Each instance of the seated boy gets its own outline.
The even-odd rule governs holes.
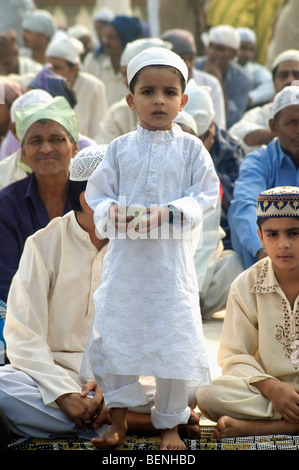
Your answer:
[[[299,187],[278,187],[262,192],[258,197],[257,212],[259,237],[268,255],[240,275],[233,283],[230,290],[218,355],[219,364],[222,368],[222,376],[215,379],[212,387],[200,388],[196,394],[197,403],[203,414],[217,423],[214,438],[254,435],[277,434],[299,434],[299,240]]]

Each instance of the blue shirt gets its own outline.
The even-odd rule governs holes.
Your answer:
[[[45,206],[37,191],[37,185],[34,173],[21,180],[7,186],[0,191],[0,299],[6,303],[9,289],[12,278],[17,270],[20,258],[23,251],[24,244],[28,236],[47,225],[50,220]],[[65,213],[70,210],[67,202],[63,212]]]
[[[256,255],[261,246],[257,233],[256,213],[257,197],[261,192],[273,187],[289,185],[292,186],[299,186],[299,169],[295,166],[291,157],[285,154],[280,146],[279,140],[276,138],[270,143],[246,155],[240,167],[240,173],[238,178],[235,183],[234,195],[228,213],[228,218],[231,231],[231,237],[233,248],[243,258],[246,269],[257,261]]]
[[[227,99],[226,110],[226,118],[227,130],[236,122],[240,120],[246,110],[249,92],[252,84],[249,75],[237,64],[230,61],[228,69],[222,77],[222,86]],[[206,62],[206,57],[198,57],[195,62],[195,68],[203,70]]]
[[[226,131],[219,128],[215,123],[215,135],[214,142],[209,152],[213,160],[217,174],[221,182],[223,191],[221,217],[221,226],[226,234],[225,238],[222,241],[225,249],[231,249],[230,230],[227,218],[227,214],[233,195],[234,185],[235,181],[239,175],[239,171],[240,165],[244,157],[244,152],[242,148],[234,138]]]

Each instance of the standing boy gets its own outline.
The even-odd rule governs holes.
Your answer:
[[[94,376],[104,388],[105,401],[111,412],[113,426],[97,443],[100,448],[114,447],[125,442],[126,430],[126,411],[129,406],[139,406],[148,402],[137,381],[140,375],[156,377],[157,387],[155,405],[152,410],[152,424],[162,432],[161,449],[184,449],[185,447],[178,434],[178,425],[187,422],[190,416],[188,404],[188,382],[195,381],[202,385],[210,382],[207,359],[205,354],[194,259],[195,238],[201,229],[203,220],[214,211],[219,192],[219,182],[210,156],[199,139],[183,131],[173,121],[188,99],[184,92],[188,74],[187,66],[178,55],[164,48],[148,48],[130,61],[127,71],[130,93],[126,96],[129,106],[137,111],[140,120],[136,130],[114,140],[108,147],[101,171],[96,171],[87,186],[86,200],[95,211],[96,228],[102,237],[108,236],[104,226],[114,219],[115,229],[108,235],[111,240],[107,253],[107,262],[103,268],[103,284],[94,295],[96,313],[83,363],[82,373],[87,372],[90,360]],[[123,200],[126,206],[143,207],[143,215],[137,226],[120,213]]]

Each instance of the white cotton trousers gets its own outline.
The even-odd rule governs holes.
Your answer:
[[[184,424],[188,422],[190,415],[190,408],[188,402],[193,408],[195,388],[190,387],[189,382],[183,380],[156,378],[156,389],[153,406],[151,406],[151,416],[153,426],[157,429],[171,429],[180,424]],[[139,376],[126,376],[111,374],[106,374],[103,380],[101,380],[100,385],[103,391],[105,402],[108,408],[134,408],[149,405],[149,401],[139,380]]]

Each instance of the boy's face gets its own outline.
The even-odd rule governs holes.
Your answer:
[[[258,229],[258,233],[261,243],[266,249],[268,255],[271,259],[273,264],[274,270],[276,274],[289,271],[299,272],[299,220],[294,217],[283,217],[279,218],[274,217],[268,219],[262,224],[261,229]]]
[[[146,67],[141,71],[135,86],[134,94],[130,93],[127,96],[127,102],[131,109],[136,110],[140,120],[140,125],[147,130],[168,130],[172,127],[173,119],[177,116],[178,112],[182,110],[187,102],[188,96],[182,93],[182,88],[180,79],[178,75],[174,73],[166,67]]]

